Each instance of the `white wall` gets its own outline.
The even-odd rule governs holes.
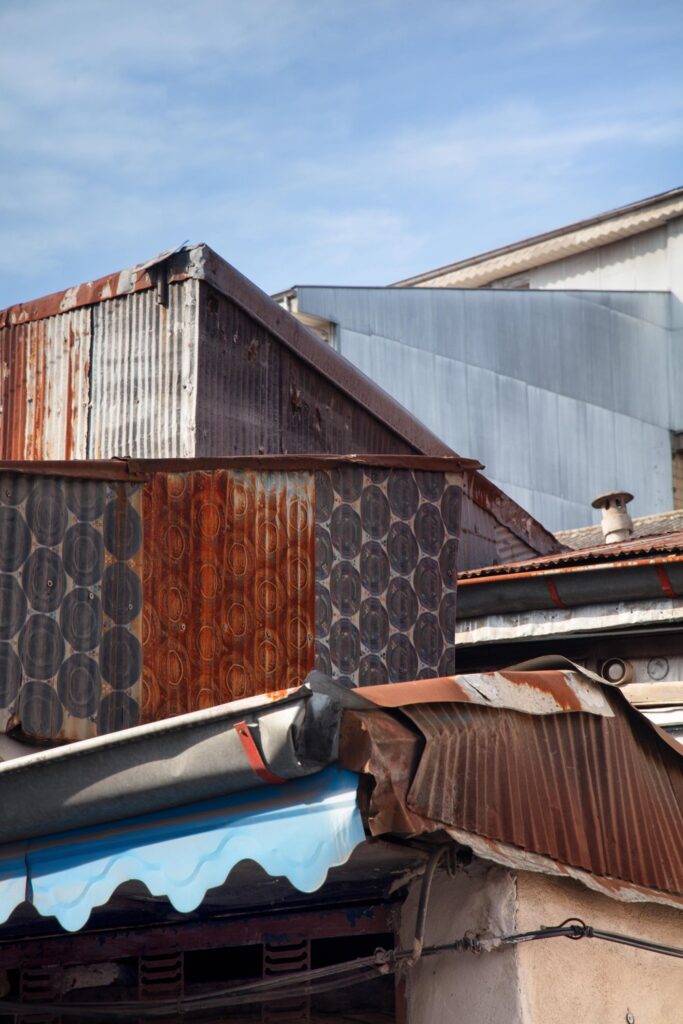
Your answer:
[[[541,266],[493,283],[492,288],[511,287],[515,282],[528,281],[530,288],[669,291],[683,301],[683,218],[677,218],[651,230]]]

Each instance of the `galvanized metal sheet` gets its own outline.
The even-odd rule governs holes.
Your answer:
[[[454,644],[458,546],[460,526],[461,490],[449,474],[351,465],[316,474],[315,503],[316,527],[315,569],[316,573],[316,668],[355,686],[450,675],[456,670]]]
[[[0,474],[0,727],[8,731],[17,729],[32,740],[76,740],[137,723],[142,660],[140,641],[142,534],[139,511],[141,494],[138,485],[100,481],[4,473]]]
[[[636,497],[641,515],[671,506],[670,429],[678,429],[678,400],[682,361],[672,327],[668,295],[636,293],[626,305],[609,294],[592,292],[297,287],[298,311],[334,322],[339,351],[460,452],[481,457],[494,481],[545,524],[554,529],[585,525],[594,494],[611,487],[627,487]]]
[[[143,513],[145,535],[143,632],[144,668],[142,721],[150,721],[302,683],[313,662],[313,545],[314,541],[313,474],[303,471],[287,473],[221,470],[210,472],[155,474],[144,488]]]
[[[99,303],[89,311],[93,319],[93,346],[90,378],[91,412],[87,458],[98,459],[116,456],[145,457],[187,457],[195,454],[196,378],[198,354],[198,281],[188,280],[168,286],[168,303],[159,302],[157,292],[151,289]]]
[[[0,455],[6,459],[66,459],[86,457],[91,345],[91,313],[85,308],[43,319],[0,329]]]

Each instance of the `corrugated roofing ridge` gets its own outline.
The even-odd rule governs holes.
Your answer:
[[[487,283],[525,269],[558,259],[569,254],[559,240],[569,235],[594,230],[619,218],[632,218],[633,222],[625,228],[624,234],[619,233],[613,238],[587,239],[588,244],[572,251],[577,252],[631,234],[635,234],[653,227],[662,220],[667,220],[683,211],[683,186],[668,191],[559,228],[475,255],[393,283],[389,287],[416,286],[447,275],[461,275],[458,280],[469,280],[472,285]],[[540,256],[539,247],[544,246],[551,248],[554,243],[559,253],[549,258],[547,254],[537,262],[525,262],[522,257],[514,255],[525,250],[533,250]],[[667,203],[674,204],[671,211],[660,211],[659,215],[648,211],[654,206],[663,206]],[[482,270],[483,265],[488,265],[491,270],[487,273]]]
[[[459,580],[519,573],[537,570],[542,570],[569,564],[608,564],[620,561],[636,555],[655,554],[665,552],[673,554],[683,552],[683,530],[674,533],[636,539],[617,544],[604,544],[590,548],[576,549],[568,548],[561,552],[523,561],[489,566],[465,571],[459,574]]]

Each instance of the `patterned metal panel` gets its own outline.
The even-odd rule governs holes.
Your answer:
[[[367,685],[452,674],[456,668],[454,647],[458,541],[462,490],[446,474],[404,469],[373,468],[348,465],[316,473],[315,513],[316,517],[316,668],[339,677],[350,685]]]
[[[7,732],[15,727],[35,739],[78,739],[132,725],[137,721],[142,658],[139,636],[142,601],[141,568],[142,540],[139,487],[130,484],[5,473],[0,475],[0,724]]]
[[[313,473],[305,472],[218,471],[155,474],[144,488],[143,513],[145,534],[143,635],[144,667],[142,720],[151,721],[256,694],[300,685],[313,664],[313,540],[314,536]]]

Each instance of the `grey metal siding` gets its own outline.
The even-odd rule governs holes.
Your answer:
[[[378,382],[457,451],[480,458],[493,480],[551,530],[587,524],[593,516],[589,503],[597,493],[619,486],[635,493],[634,514],[654,513],[672,507],[669,431],[683,426],[683,403],[677,383],[683,380],[683,347],[671,330],[671,299],[667,293],[525,292],[494,290],[301,288],[297,292],[299,310],[335,321],[340,352]]]

